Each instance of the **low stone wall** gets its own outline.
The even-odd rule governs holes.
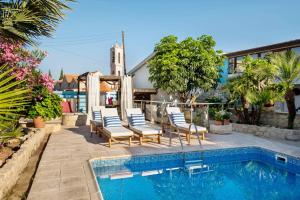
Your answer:
[[[279,113],[272,111],[263,111],[261,117],[260,121],[263,125],[264,124],[276,127],[280,127],[282,128],[287,127],[288,121],[288,114],[286,113]],[[294,128],[296,129],[300,129],[300,115],[298,114],[295,119],[294,124]]]
[[[232,124],[226,125],[220,125],[210,124],[210,130],[208,130],[212,133],[217,134],[228,134],[232,132]]]
[[[44,138],[49,134],[60,129],[60,123],[50,122],[46,124],[45,128],[41,129],[32,129],[28,134],[28,139],[23,143],[18,151],[13,154],[11,158],[7,160],[5,164],[0,168],[0,199],[3,199],[7,194],[13,187],[17,182],[19,176],[26,167],[29,161],[31,156],[37,149],[41,144]]]
[[[62,116],[62,125],[67,126],[84,126],[88,123],[90,122],[87,122],[87,115],[83,113],[64,113]]]
[[[295,130],[278,128],[274,127],[260,126],[253,125],[241,124],[232,123],[232,130],[238,132],[247,133],[262,137],[278,139],[282,139],[294,141],[300,141],[300,130]]]

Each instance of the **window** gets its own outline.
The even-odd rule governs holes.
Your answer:
[[[111,53],[111,59],[112,63],[115,63],[115,53],[114,48]]]
[[[262,52],[261,54],[261,58],[263,58],[268,55],[272,53],[273,52],[268,51],[270,52]]]
[[[257,59],[258,58],[258,54],[252,54],[250,55],[253,59]]]
[[[244,58],[244,56],[240,56],[236,58],[236,67],[235,65],[236,72],[242,72],[243,70],[242,65],[242,61]]]
[[[235,58],[229,58],[228,69],[228,73],[231,74],[235,72]]]
[[[120,52],[118,52],[118,62],[120,65],[121,60],[120,62]]]
[[[300,55],[300,47],[297,47],[290,49],[295,52],[297,55]]]
[[[118,71],[118,76],[120,76],[120,71]]]

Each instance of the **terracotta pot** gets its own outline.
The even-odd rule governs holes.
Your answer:
[[[39,117],[35,117],[33,120],[34,126],[36,128],[44,128],[45,124],[44,123],[44,119],[43,121],[42,117],[38,116]]]
[[[231,122],[227,119],[226,118],[223,122],[224,125],[229,125],[230,123]]]
[[[224,122],[215,120],[215,125],[222,125],[223,123]]]

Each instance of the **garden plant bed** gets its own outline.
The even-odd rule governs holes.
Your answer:
[[[44,129],[35,129],[37,130],[33,130],[28,133],[28,137],[20,147],[20,149],[14,153],[13,153],[11,157],[5,161],[4,165],[0,168],[0,186],[1,184],[0,191],[0,199],[2,199],[13,187],[16,183],[19,177],[19,176],[26,167],[31,156],[40,145],[42,141],[46,135],[46,130]]]
[[[21,142],[19,147],[11,148],[5,147],[5,152],[9,150],[6,149],[11,149],[11,154],[3,160],[3,164],[0,168],[0,199],[3,199],[13,188],[17,182],[20,177],[20,175],[27,166],[31,158],[43,142],[47,135],[56,131],[60,130],[60,123],[53,122],[49,122],[50,124],[46,123],[45,128],[39,129],[31,129],[26,135],[21,138]],[[1,152],[0,155],[1,157]]]
[[[279,128],[268,126],[258,126],[254,125],[242,124],[232,123],[232,130],[237,132],[248,133],[261,137],[272,138],[277,139],[281,139],[293,141],[300,141],[300,130],[290,129]]]

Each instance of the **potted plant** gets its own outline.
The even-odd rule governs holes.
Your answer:
[[[220,111],[216,112],[215,111],[215,116],[214,117],[215,121],[215,125],[222,125],[223,123],[223,113]]]
[[[33,118],[34,127],[37,128],[43,128],[44,126],[44,121],[47,120],[54,119],[61,116],[62,112],[62,109],[60,103],[61,103],[61,99],[58,95],[54,94],[46,89],[46,88],[41,87],[36,90],[40,92],[34,92],[39,94],[33,98],[33,102],[29,109],[28,114],[28,115],[32,120]]]
[[[225,125],[229,125],[230,123],[230,121],[231,113],[227,111],[225,111],[223,115],[223,124]]]

